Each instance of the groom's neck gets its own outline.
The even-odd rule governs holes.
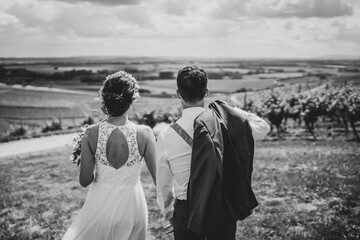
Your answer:
[[[183,109],[185,109],[195,107],[203,107],[203,109],[205,105],[204,103],[204,99],[198,102],[193,103],[189,103],[184,101],[182,101],[182,105]]]

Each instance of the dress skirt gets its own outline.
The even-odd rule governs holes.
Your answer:
[[[90,187],[84,204],[73,222],[63,237],[62,240],[142,240],[146,238],[147,224],[147,206],[145,196],[140,181],[138,181],[134,186],[121,186],[117,187],[101,184],[94,182]]]

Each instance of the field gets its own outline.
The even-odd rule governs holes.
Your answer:
[[[90,115],[96,123],[105,117],[100,110],[100,104],[97,91],[72,91],[64,89],[13,86],[0,85],[0,137],[5,135],[17,128],[22,127],[26,128],[29,137],[36,135],[38,136],[42,129],[56,120],[60,121],[63,130],[75,129],[79,129]],[[174,92],[172,95],[159,93],[158,95],[152,94],[142,94],[141,98],[137,100],[129,111],[129,117],[133,119],[137,116],[141,116],[146,113],[155,110],[160,110],[163,112],[178,112],[181,106],[179,99],[176,98]]]
[[[42,124],[52,118],[62,119],[63,129],[78,127],[85,118],[91,116],[98,120],[104,116],[93,110],[99,110],[100,105],[97,99],[97,92],[106,74],[122,69],[128,70],[141,80],[140,84],[142,89],[150,91],[150,94],[146,94],[133,106],[136,110],[131,114],[141,114],[145,111],[157,109],[157,105],[162,105],[166,109],[168,105],[174,105],[174,97],[176,86],[175,76],[179,68],[188,65],[200,65],[208,72],[210,93],[224,96],[236,92],[258,90],[273,87],[277,85],[302,84],[311,87],[319,84],[319,78],[328,74],[339,77],[353,75],[358,78],[359,73],[339,71],[345,67],[359,68],[359,61],[345,61],[277,60],[272,59],[264,60],[234,60],[190,59],[132,58],[122,58],[110,57],[106,58],[22,59],[0,59],[0,82],[4,82],[10,85],[0,84],[0,131],[16,124],[33,125]],[[95,78],[96,75],[101,81],[89,82],[85,83],[80,79]],[[172,77],[166,78],[161,77],[161,73],[171,73]],[[145,76],[154,76],[151,80],[141,79]],[[13,85],[17,83],[25,86]],[[155,105],[150,109],[151,104]]]
[[[262,89],[271,87],[276,84],[276,79],[282,78],[277,74],[269,74],[265,77],[259,74],[258,76],[245,76],[241,79],[235,79],[209,80],[208,86],[212,91],[218,93],[230,93],[243,88],[254,90]],[[176,79],[172,80],[152,80],[142,81],[141,84],[142,88],[149,90],[153,93],[163,93],[174,94],[176,87]],[[292,76],[291,74],[283,74],[284,78],[287,77]],[[295,75],[299,77],[299,74]]]
[[[242,222],[238,222],[237,239],[263,240],[261,239],[359,239],[360,235],[360,161],[360,149],[358,143],[344,141],[341,137],[337,139],[312,142],[306,141],[263,141],[257,142],[253,178],[253,188],[260,204],[251,216]],[[84,202],[87,190],[82,188],[78,182],[78,168],[67,159],[70,152],[69,148],[59,148],[49,152],[41,152],[5,158],[0,159],[0,239],[60,239]],[[159,210],[156,204],[155,189],[147,169],[144,167],[141,178],[147,200],[149,213],[149,228],[148,239],[173,239],[171,235],[167,235],[164,231]]]
[[[335,121],[319,117],[315,125],[317,140],[311,137],[304,124],[300,126],[290,119],[281,138],[274,131],[266,137],[265,141],[257,142],[253,179],[253,187],[260,205],[248,219],[238,223],[237,239],[245,240],[292,239],[296,240],[319,239],[360,239],[360,144],[349,140],[353,137],[352,132],[346,133],[343,126]],[[64,233],[85,201],[86,191],[78,183],[78,168],[67,159],[71,150],[66,147],[53,150],[15,156],[0,159],[0,239],[59,239]],[[283,96],[275,96],[285,101],[300,89],[304,94],[321,90],[324,94],[327,84],[334,83],[344,86],[347,81],[352,83],[354,94],[359,94],[360,78],[358,73],[339,72],[343,66],[360,66],[359,62],[329,62],[269,61],[215,62],[197,62],[209,71],[212,76],[223,76],[223,79],[210,78],[209,85],[211,95],[206,100],[206,104],[215,99],[223,99],[245,109],[251,102],[253,107],[270,92],[276,94],[279,89],[273,87],[280,85]],[[47,134],[56,134],[79,130],[89,115],[97,122],[105,117],[99,110],[100,106],[97,91],[101,83],[87,84],[76,78],[72,80],[45,81],[25,86],[0,84],[0,137],[18,135],[12,139],[6,137],[6,141],[31,137],[40,137],[44,128],[55,121],[60,121],[62,129]],[[11,68],[23,67],[29,70],[49,74],[73,70],[88,70],[96,74],[105,69],[113,71],[123,68],[133,69],[137,73],[155,75],[163,71],[175,72],[181,67],[195,62],[156,61],[127,59],[120,63],[118,59],[109,60],[105,63],[90,63],[83,59],[69,59],[65,60],[51,59],[40,60],[23,65],[6,60],[2,63]],[[142,80],[139,85],[152,93],[144,93],[129,111],[130,119],[145,124],[164,121],[166,116],[178,117],[181,111],[180,101],[174,96],[176,83],[174,79],[164,79]],[[155,189],[148,172],[144,167],[141,178],[147,199],[149,211],[149,228],[148,239],[174,239],[165,233],[159,210],[156,204]],[[229,73],[242,73],[241,79],[230,79],[225,75]],[[281,106],[282,102],[277,102],[275,106]],[[10,79],[1,79],[4,83]],[[25,133],[17,130],[25,129]]]
[[[51,121],[54,119],[60,119],[64,130],[71,128],[79,128],[87,117],[91,116],[96,122],[105,117],[100,111],[100,104],[97,92],[93,91],[70,91],[66,90],[49,88],[23,87],[15,87],[0,85],[0,136],[10,130],[9,129],[18,127],[22,125],[30,130],[34,131],[39,128],[46,126],[47,122]],[[154,108],[158,108],[165,105],[174,105],[174,98],[164,98],[148,97],[144,96],[137,101],[130,112],[131,117],[136,113],[142,113],[148,110],[150,105]]]
[[[45,88],[41,88],[0,86],[0,136],[6,135],[6,133],[21,126],[27,129],[28,133],[32,135],[39,132],[47,125],[55,119],[59,119],[61,122],[64,130],[78,126],[79,126],[90,114],[99,119],[99,115],[95,112],[91,113],[91,109],[96,108],[97,104],[95,100],[96,95],[88,92],[77,93],[60,90]]]

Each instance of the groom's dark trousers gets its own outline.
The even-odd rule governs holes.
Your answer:
[[[234,240],[236,233],[236,221],[233,221],[219,225],[211,235],[206,236],[198,234],[187,229],[187,225],[189,217],[189,205],[187,200],[178,200],[177,198],[174,209],[175,208],[173,217],[174,239],[177,240]]]

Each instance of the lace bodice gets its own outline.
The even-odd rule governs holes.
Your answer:
[[[137,132],[136,126],[133,122],[128,122],[124,125],[120,126],[116,126],[105,121],[100,124],[99,129],[99,133],[96,151],[95,154],[95,177],[94,184],[104,184],[113,187],[126,187],[135,186],[139,180],[143,161],[138,149],[138,145],[136,136]],[[115,129],[119,129],[125,138],[129,149],[129,155],[127,160],[124,165],[117,169],[112,166],[107,159],[106,152],[106,146],[108,139],[111,134]]]

